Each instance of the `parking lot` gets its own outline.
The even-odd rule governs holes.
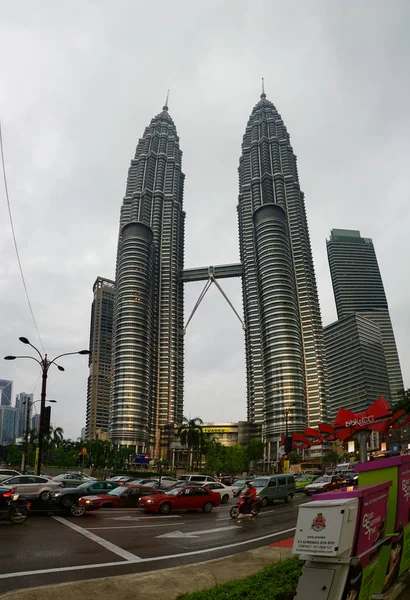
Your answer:
[[[133,509],[104,509],[79,518],[44,513],[34,514],[22,526],[13,526],[6,522],[0,523],[0,592],[26,587],[152,570],[216,558],[273,543],[292,536],[296,522],[298,505],[306,501],[306,497],[299,495],[289,504],[278,503],[264,509],[255,519],[243,518],[238,521],[231,520],[229,513],[233,501],[216,509],[210,514],[187,512],[176,513],[165,516],[145,514],[141,511]]]

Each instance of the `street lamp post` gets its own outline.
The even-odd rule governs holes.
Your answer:
[[[44,433],[44,416],[46,400],[46,394],[48,371],[51,365],[54,364],[61,371],[65,371],[64,367],[58,365],[55,361],[62,357],[75,354],[86,355],[90,354],[90,350],[82,350],[74,352],[64,353],[57,356],[51,360],[49,360],[47,354],[42,355],[38,349],[25,337],[20,337],[19,340],[23,343],[31,346],[36,351],[40,358],[40,360],[35,357],[29,356],[6,356],[4,360],[12,360],[26,358],[36,361],[40,366],[42,373],[42,378],[40,414],[40,426],[38,442],[38,458],[35,471],[36,471],[35,475],[40,475],[42,457],[42,453]]]
[[[26,416],[25,435],[24,450],[23,455],[22,466],[21,470],[24,475],[26,468],[28,453],[28,441],[30,425],[30,415],[31,407],[36,403],[41,401],[39,400],[31,402],[28,400],[22,404],[26,404]],[[52,403],[56,403],[56,400],[51,399],[46,402]]]

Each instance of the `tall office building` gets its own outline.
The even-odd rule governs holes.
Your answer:
[[[95,439],[97,430],[108,432],[109,424],[110,391],[111,383],[111,368],[114,298],[115,285],[113,281],[98,276],[93,286],[93,298],[91,310],[90,333],[90,340],[89,373],[87,389],[86,425],[85,434],[87,439]]]
[[[112,381],[110,411],[110,439],[114,444],[135,445],[140,452],[152,447],[158,456],[159,427],[173,422],[180,423],[182,419],[183,385],[183,287],[181,277],[184,261],[184,222],[183,199],[184,177],[181,168],[182,154],[176,129],[166,103],[161,113],[154,117],[139,141],[129,169],[125,195],[121,210],[117,256],[112,367]]]
[[[8,380],[4,380],[0,379],[0,406],[11,406],[12,390],[12,386],[13,382]]]
[[[300,189],[296,161],[287,130],[279,113],[263,92],[249,119],[243,139],[239,170],[239,196],[238,207],[240,254],[243,267],[243,295],[245,331],[248,419],[256,423],[264,423],[267,438],[285,432],[285,411],[289,411],[289,427],[291,431],[303,429],[307,425],[316,426],[326,418],[326,389],[322,324],[305,208],[304,195]]]
[[[329,422],[333,422],[339,408],[347,408],[355,412],[360,412],[365,410],[381,396],[387,398],[389,394],[389,383],[385,358],[380,330],[377,324],[360,313],[354,313],[331,324],[324,328],[324,337],[329,385],[329,390],[327,407]]]
[[[0,445],[6,445],[14,443],[16,439],[16,434],[17,412],[16,408],[6,405],[2,405],[0,408]]]
[[[38,414],[34,414],[31,418],[31,428],[34,432],[35,431],[39,432],[40,426],[40,415]]]
[[[356,312],[360,312],[364,316],[379,325],[384,350],[389,381],[389,399],[393,402],[397,400],[397,392],[404,388],[400,364],[386,296],[372,240],[368,238],[362,238],[359,231],[351,230],[333,229],[327,244],[327,251],[338,317],[342,319]]]
[[[16,437],[24,437],[26,428],[27,418],[27,409],[30,413],[31,409],[31,405],[33,401],[33,394],[21,393],[16,396],[16,401],[15,406],[17,410],[16,433]],[[29,416],[29,428],[30,426],[30,414]]]

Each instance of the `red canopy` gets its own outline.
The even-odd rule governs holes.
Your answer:
[[[357,431],[367,429],[381,433],[385,433],[389,428],[392,412],[387,402],[384,398],[380,397],[365,411],[357,413],[341,408],[338,412],[335,420],[333,424],[337,436],[339,440],[343,441],[350,437]]]

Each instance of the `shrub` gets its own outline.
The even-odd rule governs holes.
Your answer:
[[[295,557],[279,563],[265,568],[259,572],[246,578],[232,582],[223,584],[210,589],[196,592],[186,595],[180,596],[180,600],[241,600],[245,599],[260,600],[289,600],[295,595],[297,585],[302,569],[302,561]]]

